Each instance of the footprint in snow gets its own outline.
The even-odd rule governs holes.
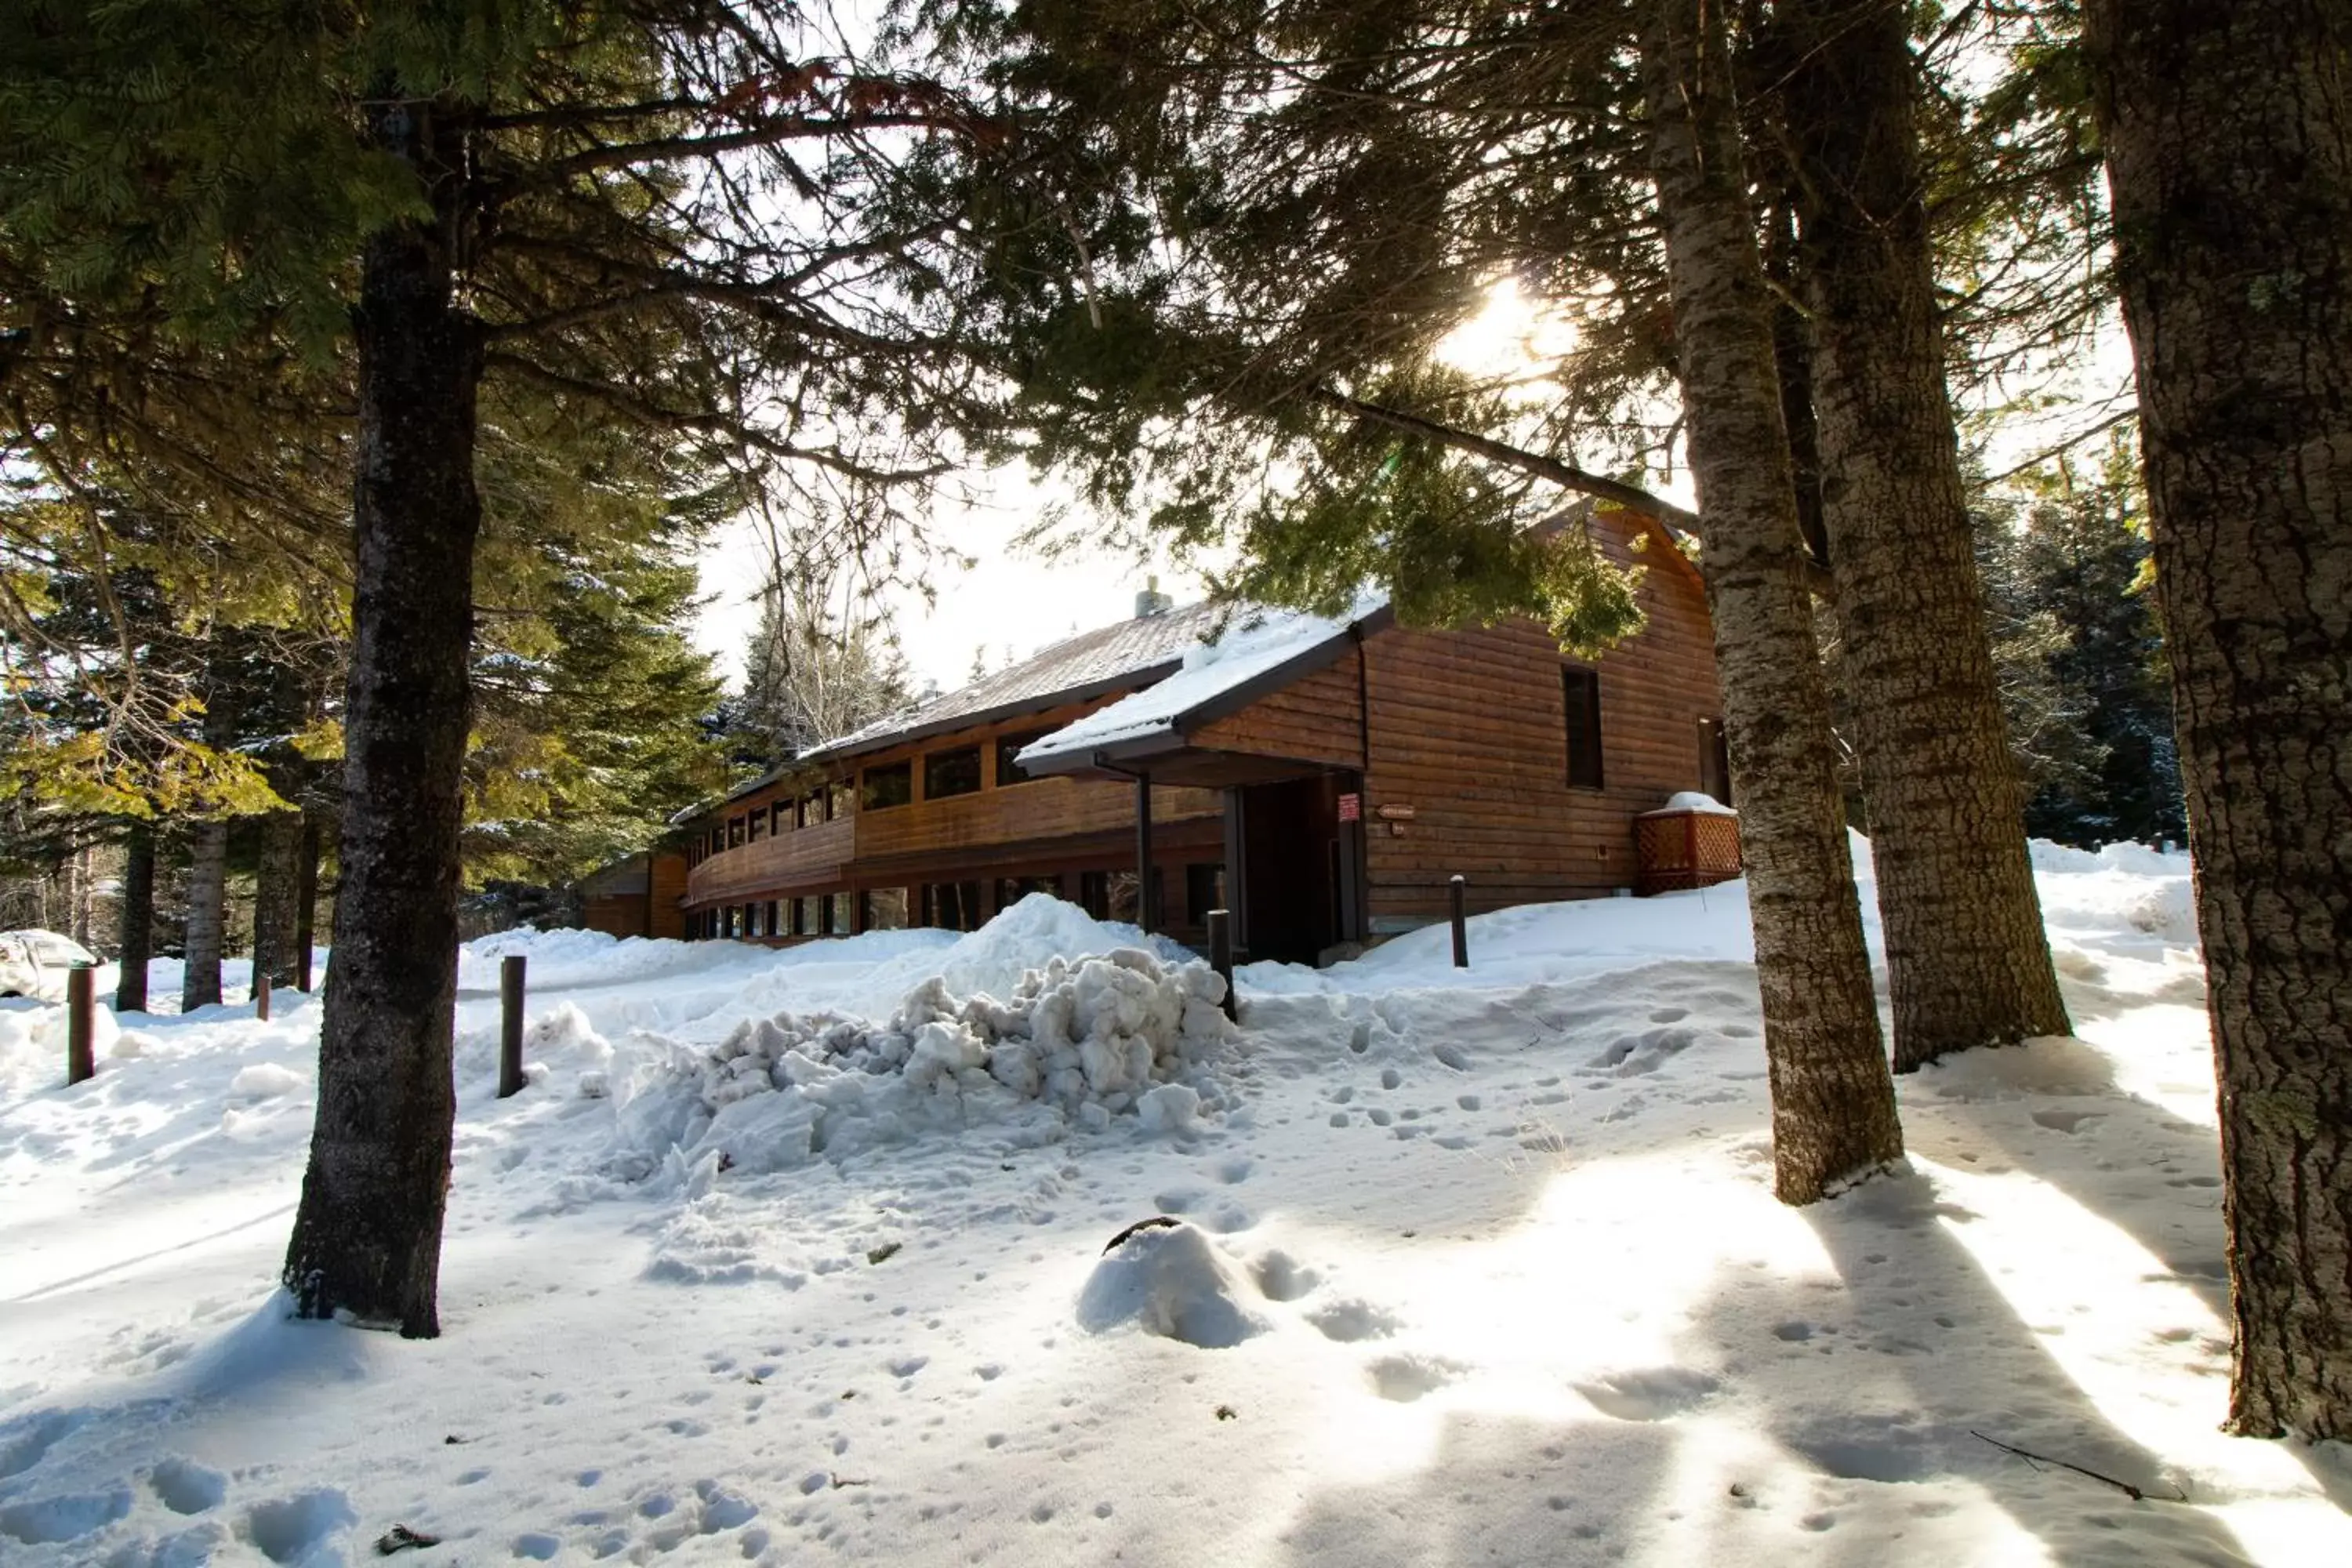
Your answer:
[[[1715,1393],[1720,1385],[1717,1378],[1693,1369],[1673,1366],[1612,1372],[1592,1382],[1574,1384],[1578,1393],[1602,1413],[1622,1420],[1644,1422],[1664,1420],[1690,1410]]]
[[[1381,1398],[1398,1403],[1412,1403],[1459,1379],[1467,1369],[1460,1363],[1438,1357],[1402,1354],[1381,1358],[1366,1368],[1374,1391]]]
[[[1307,1321],[1329,1339],[1342,1343],[1391,1336],[1400,1326],[1398,1320],[1386,1310],[1359,1299],[1332,1302],[1306,1313]]]
[[[159,1462],[149,1475],[149,1486],[168,1510],[183,1515],[199,1514],[219,1506],[226,1500],[227,1486],[226,1476],[183,1458],[172,1457]]]

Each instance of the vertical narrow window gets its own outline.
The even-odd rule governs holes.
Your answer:
[[[1719,718],[1703,718],[1697,721],[1700,758],[1700,781],[1702,790],[1720,804],[1727,806],[1733,805],[1731,773],[1725,721]]]
[[[1562,672],[1566,736],[1566,783],[1571,787],[1598,789],[1603,787],[1602,742],[1600,683],[1597,670],[1564,666]]]

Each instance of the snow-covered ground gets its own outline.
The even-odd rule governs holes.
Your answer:
[[[1432,931],[1326,972],[1248,968],[1237,1032],[1202,1006],[1213,987],[1171,950],[1059,968],[1143,944],[1064,905],[1030,900],[980,933],[887,932],[790,951],[512,933],[473,944],[460,967],[459,1120],[438,1342],[289,1322],[271,1290],[310,1130],[317,1006],[289,995],[266,1026],[237,1005],[106,1024],[98,1079],[68,1091],[56,1009],[0,1010],[0,1562],[138,1565],[360,1563],[395,1524],[440,1538],[416,1563],[697,1562],[1821,1564],[2352,1563],[2352,1462],[2343,1451],[2221,1437],[2227,1354],[2211,1079],[2183,858],[2043,850],[2040,879],[2081,1038],[1971,1055],[1902,1083],[1911,1168],[1805,1212],[1771,1201],[1764,1077],[1741,890],[1515,910],[1475,921],[1466,976]],[[532,1087],[494,1100],[497,959],[530,959]],[[1977,1434],[2138,1486],[2148,1499],[2002,1452]]]

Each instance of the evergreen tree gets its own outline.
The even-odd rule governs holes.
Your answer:
[[[264,340],[298,363],[350,363],[355,390],[352,645],[346,694],[336,970],[322,1028],[318,1127],[285,1272],[301,1310],[437,1333],[437,1259],[451,1151],[450,1042],[483,435],[498,387],[522,382],[588,420],[628,421],[693,440],[856,545],[891,524],[893,491],[939,472],[990,391],[945,344],[953,312],[918,252],[955,235],[955,215],[929,203],[906,226],[895,187],[923,183],[941,139],[985,130],[937,86],[815,55],[827,19],[771,0],[628,0],[609,7],[401,0],[350,14],[164,4],[103,12],[56,0],[6,0],[0,26],[15,46],[0,62],[0,243],[44,295],[97,301],[119,316],[148,309],[176,342]]]
[[[1980,547],[1992,597],[1990,608],[2012,745],[2031,792],[2025,819],[2032,834],[2088,847],[2119,840],[2180,841],[2186,833],[2166,659],[2153,600],[2143,500],[2135,465],[2120,445],[2109,447],[2100,471],[2085,475],[2063,458],[2023,494],[2003,497],[1979,520]]]
[[[1666,253],[1717,657],[1733,762],[1741,777],[1742,830],[1771,1082],[1777,1193],[1785,1203],[1806,1204],[1902,1155],[1902,1139],[1872,984],[1835,775],[1825,683],[1814,645],[1769,301],[1749,200],[1726,23],[1707,0],[1651,0],[1641,37],[1662,236]]]
[[[1889,978],[1896,1069],[1911,1070],[1953,1049],[2068,1032],[2022,832],[2022,795],[2007,749],[1950,399],[1914,107],[1918,89],[1905,8],[1897,0],[1783,0],[1772,8],[1764,62],[1788,61],[1778,91],[1798,229],[1793,268],[1809,306],[1812,459],[1819,465],[1821,516],[1836,579],[1840,642],[1874,858]]]
[[[2093,0],[2085,8],[2102,139],[2114,195],[2117,267],[2139,393],[2151,537],[2177,707],[2217,1059],[2234,1331],[2230,1426],[2242,1435],[2352,1440],[2352,748],[2345,743],[2352,697],[2352,9],[2336,0]]]

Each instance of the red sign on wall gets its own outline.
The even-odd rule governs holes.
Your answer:
[[[1354,822],[1361,819],[1361,801],[1360,794],[1343,793],[1338,796],[1338,820],[1341,822]]]

